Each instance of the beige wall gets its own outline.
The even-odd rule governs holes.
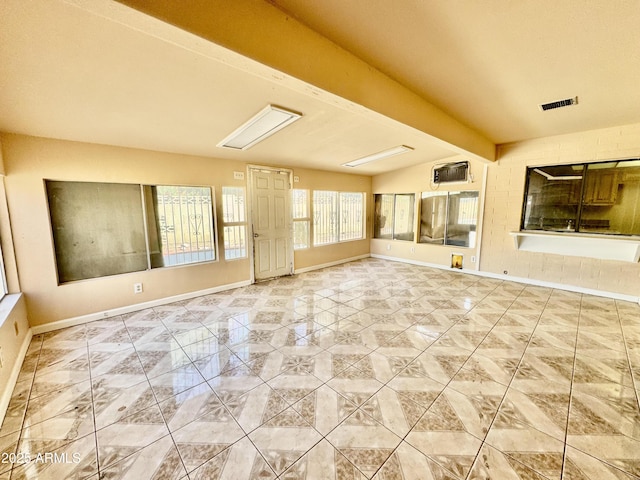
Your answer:
[[[640,156],[640,124],[625,126],[502,145],[499,149],[499,161],[488,166],[487,192],[484,219],[484,235],[481,254],[481,270],[501,274],[506,270],[508,275],[636,296],[640,296],[640,264],[528,252],[516,250],[509,232],[519,230],[526,171],[527,166],[632,158]]]
[[[418,206],[421,193],[436,190],[447,191],[478,190],[482,199],[482,186],[483,172],[485,163],[477,160],[470,160],[470,173],[474,181],[464,184],[441,185],[435,189],[431,184],[432,170],[435,164],[460,161],[470,159],[459,157],[454,157],[434,163],[427,163],[376,176],[372,180],[373,194],[392,193],[415,193]],[[422,244],[414,242],[395,240],[371,239],[371,253],[413,261],[447,266],[451,266],[451,254],[464,254],[464,269],[475,270],[477,265],[472,262],[471,257],[477,257],[478,245],[474,248],[467,248],[452,246]],[[416,208],[416,218],[414,222],[417,234],[419,226],[419,208]]]
[[[4,175],[5,173],[4,163],[2,149],[2,144],[0,140],[0,175]]]
[[[4,362],[0,372],[0,422],[1,422],[9,402],[9,398],[13,389],[21,365],[24,352],[20,355],[22,349],[27,347],[27,343],[30,339],[24,296],[15,294],[4,298],[0,304],[0,346]]]
[[[476,189],[482,191],[482,172],[486,165],[487,175],[485,203],[481,218],[482,223],[480,248],[469,249],[392,240],[371,239],[371,253],[412,261],[450,266],[452,252],[465,254],[465,269],[476,269],[489,273],[510,276],[638,297],[640,293],[640,264],[634,263],[530,252],[516,250],[513,237],[508,234],[519,230],[527,166],[609,160],[640,157],[640,124],[626,126],[502,145],[499,149],[499,160],[495,163],[472,161],[470,166],[475,182],[465,186],[453,185],[448,190]],[[432,162],[373,177],[372,182],[373,193],[417,193],[430,190],[429,180]],[[624,195],[638,195],[637,186],[624,191]],[[630,212],[617,212],[618,217],[626,217]],[[478,263],[470,263],[471,256],[476,256]]]
[[[16,265],[9,282],[16,284],[19,276],[21,290],[25,293],[28,316],[32,326],[249,280],[250,276],[250,260],[220,261],[212,263],[155,270],[58,285],[43,179],[125,182],[137,183],[210,185],[215,188],[218,206],[221,200],[221,186],[246,184],[233,178],[233,171],[246,171],[246,165],[240,162],[14,135],[2,134],[0,138],[6,174],[5,181],[9,215],[0,215],[0,230],[7,232],[10,214]],[[640,124],[524,142],[500,146],[500,161],[488,167],[481,250],[372,239],[295,251],[295,268],[302,269],[371,253],[449,266],[451,253],[464,253],[466,269],[474,269],[470,256],[479,257],[481,271],[500,274],[506,270],[510,276],[521,277],[637,296],[640,291],[640,264],[516,251],[510,232],[519,229],[526,165],[579,162],[640,156]],[[372,177],[298,169],[293,172],[299,179],[294,188],[360,191],[367,193],[367,231],[370,238],[373,193],[400,193],[429,191],[431,163]],[[482,190],[484,162],[472,161],[473,184],[451,186],[450,190],[469,189]],[[133,285],[136,281],[144,283],[144,294],[133,295]],[[221,230],[221,209],[218,209],[218,229]]]
[[[5,182],[21,290],[25,293],[29,322],[34,326],[94,313],[249,280],[250,276],[250,260],[219,261],[203,264],[159,269],[69,283],[57,285],[54,253],[43,179],[154,184],[208,185],[214,187],[217,205],[221,206],[221,186],[245,186],[245,180],[234,180],[233,171],[246,172],[246,165],[240,162],[32,137],[2,134],[1,139],[7,176]],[[318,174],[300,170],[293,173],[300,176],[300,186],[367,191],[370,178],[332,173]],[[302,267],[326,263],[368,252],[368,244],[364,241],[309,251],[295,257]],[[217,210],[218,236],[221,240],[222,214],[220,206]],[[143,282],[144,293],[133,294],[133,283]],[[219,249],[219,257],[225,254]]]
[[[0,244],[1,246],[8,293],[20,293],[20,287],[13,241],[13,234],[11,228],[11,224],[8,207],[5,186],[5,178],[3,175],[0,179]]]

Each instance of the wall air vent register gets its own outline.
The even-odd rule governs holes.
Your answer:
[[[468,181],[469,162],[465,161],[464,162],[450,163],[433,168],[433,183],[436,184],[466,182]]]

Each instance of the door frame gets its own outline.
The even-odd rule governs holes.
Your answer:
[[[268,170],[274,172],[284,172],[288,174],[289,190],[290,195],[293,188],[293,170],[288,168],[275,167],[252,164],[247,164],[247,194],[248,216],[248,230],[247,234],[249,240],[248,245],[250,265],[250,280],[251,284],[257,283],[255,276],[255,253],[254,240],[253,217],[253,181],[252,170]],[[293,209],[290,207],[289,218],[289,236],[291,248],[289,261],[290,265],[290,272],[286,275],[291,275],[295,272],[294,260],[293,237],[293,219],[292,215]]]

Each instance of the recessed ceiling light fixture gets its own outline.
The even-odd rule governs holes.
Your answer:
[[[545,111],[578,104],[578,96],[570,98],[559,100],[552,102],[539,105],[540,110]]]
[[[386,158],[390,157],[404,153],[415,150],[411,146],[400,145],[387,150],[382,151],[347,163],[342,164],[341,166],[354,167]]]
[[[292,123],[301,118],[302,114],[279,107],[269,105],[262,110],[219,143],[217,146],[241,150],[245,150],[265,139]]]

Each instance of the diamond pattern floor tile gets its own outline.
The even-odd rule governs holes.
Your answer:
[[[247,436],[260,452],[277,475],[281,474],[321,440],[322,436],[294,409],[290,407],[273,417]]]
[[[363,409],[358,409],[352,414],[325,438],[364,474],[367,478],[371,478],[389,457],[401,442],[401,438],[371,417]]]
[[[24,446],[22,452],[30,457],[31,461],[13,469],[11,479],[29,480],[34,478],[48,480],[58,480],[62,478],[91,478],[98,473],[98,461],[96,453],[96,434],[92,433],[51,452],[47,443],[34,442]],[[47,458],[46,454],[53,455],[54,453],[58,455],[58,461],[54,461],[52,456]]]
[[[549,478],[517,461],[513,458],[486,444],[484,444],[478,455],[469,475],[470,478],[479,478],[485,480],[549,480]]]
[[[271,480],[276,478],[276,475],[268,464],[248,438],[245,437],[229,447],[219,452],[198,468],[189,474],[190,480],[208,480],[212,479],[225,480],[245,479],[250,480]]]
[[[96,438],[98,449],[98,457],[101,467],[106,467],[123,459],[170,433],[157,404],[146,409],[139,411],[112,424],[96,432]]]
[[[177,450],[170,436],[167,435],[148,446],[140,450],[118,462],[100,471],[100,478],[106,480],[135,480],[147,478],[152,479],[157,479],[178,480],[186,477],[187,473],[183,465]]]

